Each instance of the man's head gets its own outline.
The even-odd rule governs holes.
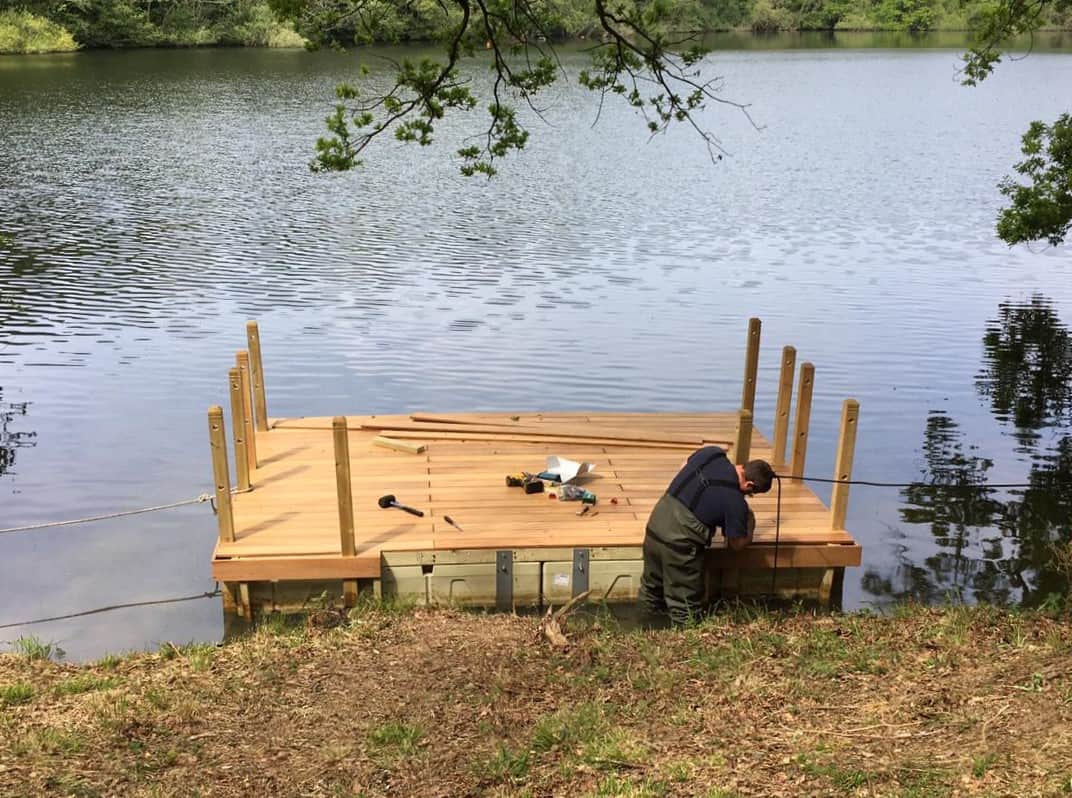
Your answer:
[[[775,473],[771,466],[765,460],[758,459],[749,461],[746,465],[736,465],[741,491],[746,494],[755,494],[768,492],[773,484]]]

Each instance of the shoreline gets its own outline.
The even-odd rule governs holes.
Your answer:
[[[1056,794],[1072,780],[1072,627],[1068,616],[988,606],[935,608],[901,605],[887,615],[779,613],[738,604],[690,629],[624,631],[611,618],[565,619],[570,648],[562,651],[541,637],[537,618],[369,604],[344,614],[324,609],[296,628],[273,619],[249,636],[220,646],[162,644],[160,650],[78,666],[0,654],[0,793],[7,795],[407,795],[530,795],[731,796],[845,794],[937,796],[953,794]]]
[[[756,31],[749,27],[716,28],[703,32],[701,36],[714,36],[728,34],[751,37],[758,40],[789,36],[812,35],[819,34],[833,38],[841,34],[855,35],[862,34],[901,34],[921,40],[936,34],[962,34],[967,38],[972,32],[971,28],[953,27],[937,27],[924,31],[913,31],[902,28],[884,27],[816,28],[787,29],[775,31]],[[0,56],[31,56],[113,51],[158,50],[172,51],[183,50],[308,50],[305,44],[273,45],[269,44],[193,43],[172,42],[174,43],[136,44],[121,46],[88,46],[78,45],[72,49],[61,49],[26,52],[0,49]],[[370,47],[410,46],[416,47],[434,45],[435,39],[410,39],[396,42],[382,41],[350,46],[347,50],[358,50]],[[589,43],[593,38],[577,35],[553,40],[555,44],[561,45],[582,42]],[[1054,34],[1072,33],[1072,27],[1041,27],[1035,33]],[[969,46],[967,39],[963,46]]]

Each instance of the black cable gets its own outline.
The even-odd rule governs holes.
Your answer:
[[[808,476],[776,475],[787,479],[835,484],[859,485],[877,487],[895,487],[899,488],[918,487],[926,487],[955,489],[974,488],[978,489],[989,488],[995,489],[1022,488],[1034,487],[1033,483],[1000,483],[956,484],[918,481],[903,483],[871,481],[867,480],[839,479],[823,478]]]
[[[992,489],[1025,488],[1033,487],[1032,483],[1000,483],[963,485],[927,482],[896,483],[865,480],[839,479],[774,474],[777,484],[775,530],[774,558],[772,570],[771,587],[771,593],[772,597],[776,596],[776,584],[780,538],[781,490],[781,478],[803,481],[811,481],[829,484],[861,485],[875,487],[894,487],[898,488],[923,487],[961,489],[967,487],[979,489],[984,488]]]
[[[775,473],[774,477],[777,481],[776,515],[774,559],[772,571],[772,583],[771,590],[772,598],[776,596],[776,580],[778,564],[778,560],[780,536],[780,520],[781,498],[781,477]]]
[[[6,629],[21,626],[32,625],[81,617],[127,608],[169,604],[216,597],[222,594],[218,587],[214,591],[188,596],[165,599],[136,602],[108,606],[59,616],[50,617],[15,623],[0,624],[0,629]]]

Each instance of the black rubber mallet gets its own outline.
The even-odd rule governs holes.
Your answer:
[[[423,511],[398,503],[394,495],[389,494],[380,497],[378,500],[378,506],[385,509],[393,507],[419,517],[424,517]]]

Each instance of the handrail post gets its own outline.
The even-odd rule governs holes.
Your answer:
[[[332,421],[335,460],[341,551],[343,557],[356,557],[355,531],[347,422],[345,416],[335,416]],[[357,580],[344,580],[343,584],[344,606],[355,606],[357,595]]]
[[[859,402],[854,399],[846,399],[843,403],[837,453],[834,474],[835,481],[831,497],[831,530],[844,530],[850,486],[847,482],[851,479],[859,411]]]
[[[790,472],[792,476],[799,479],[804,475],[814,378],[814,365],[806,361],[801,368],[797,393],[797,405],[794,429],[794,442]]]
[[[241,392],[242,386],[240,368],[232,367],[229,371],[229,382],[232,417],[232,435],[234,447],[237,487],[238,491],[245,491],[250,489],[250,478],[248,456],[246,448],[245,431],[245,410]]]
[[[246,323],[248,350],[250,355],[251,379],[253,397],[255,426],[257,431],[267,431],[268,429],[265,388],[262,357],[258,323],[252,320]]]
[[[208,424],[212,457],[214,490],[217,509],[220,542],[233,542],[235,538],[226,442],[225,426],[222,406],[215,405],[208,409]]]
[[[249,353],[243,350],[236,353],[236,363],[239,369],[242,384],[241,389],[244,411],[247,457],[251,474],[258,466],[256,446],[256,435],[253,422],[250,382],[250,366]]]
[[[761,331],[761,319],[753,317],[749,320],[746,351],[745,368],[741,402],[740,407],[753,413],[755,399]]]
[[[734,463],[743,465],[748,462],[750,451],[750,446],[752,434],[752,412],[743,408],[738,411],[738,420],[735,437],[734,452]]]
[[[774,424],[774,435],[772,457],[774,464],[781,466],[785,465],[789,423],[792,399],[793,379],[795,375],[796,351],[793,346],[785,346],[783,350],[776,409]]]

